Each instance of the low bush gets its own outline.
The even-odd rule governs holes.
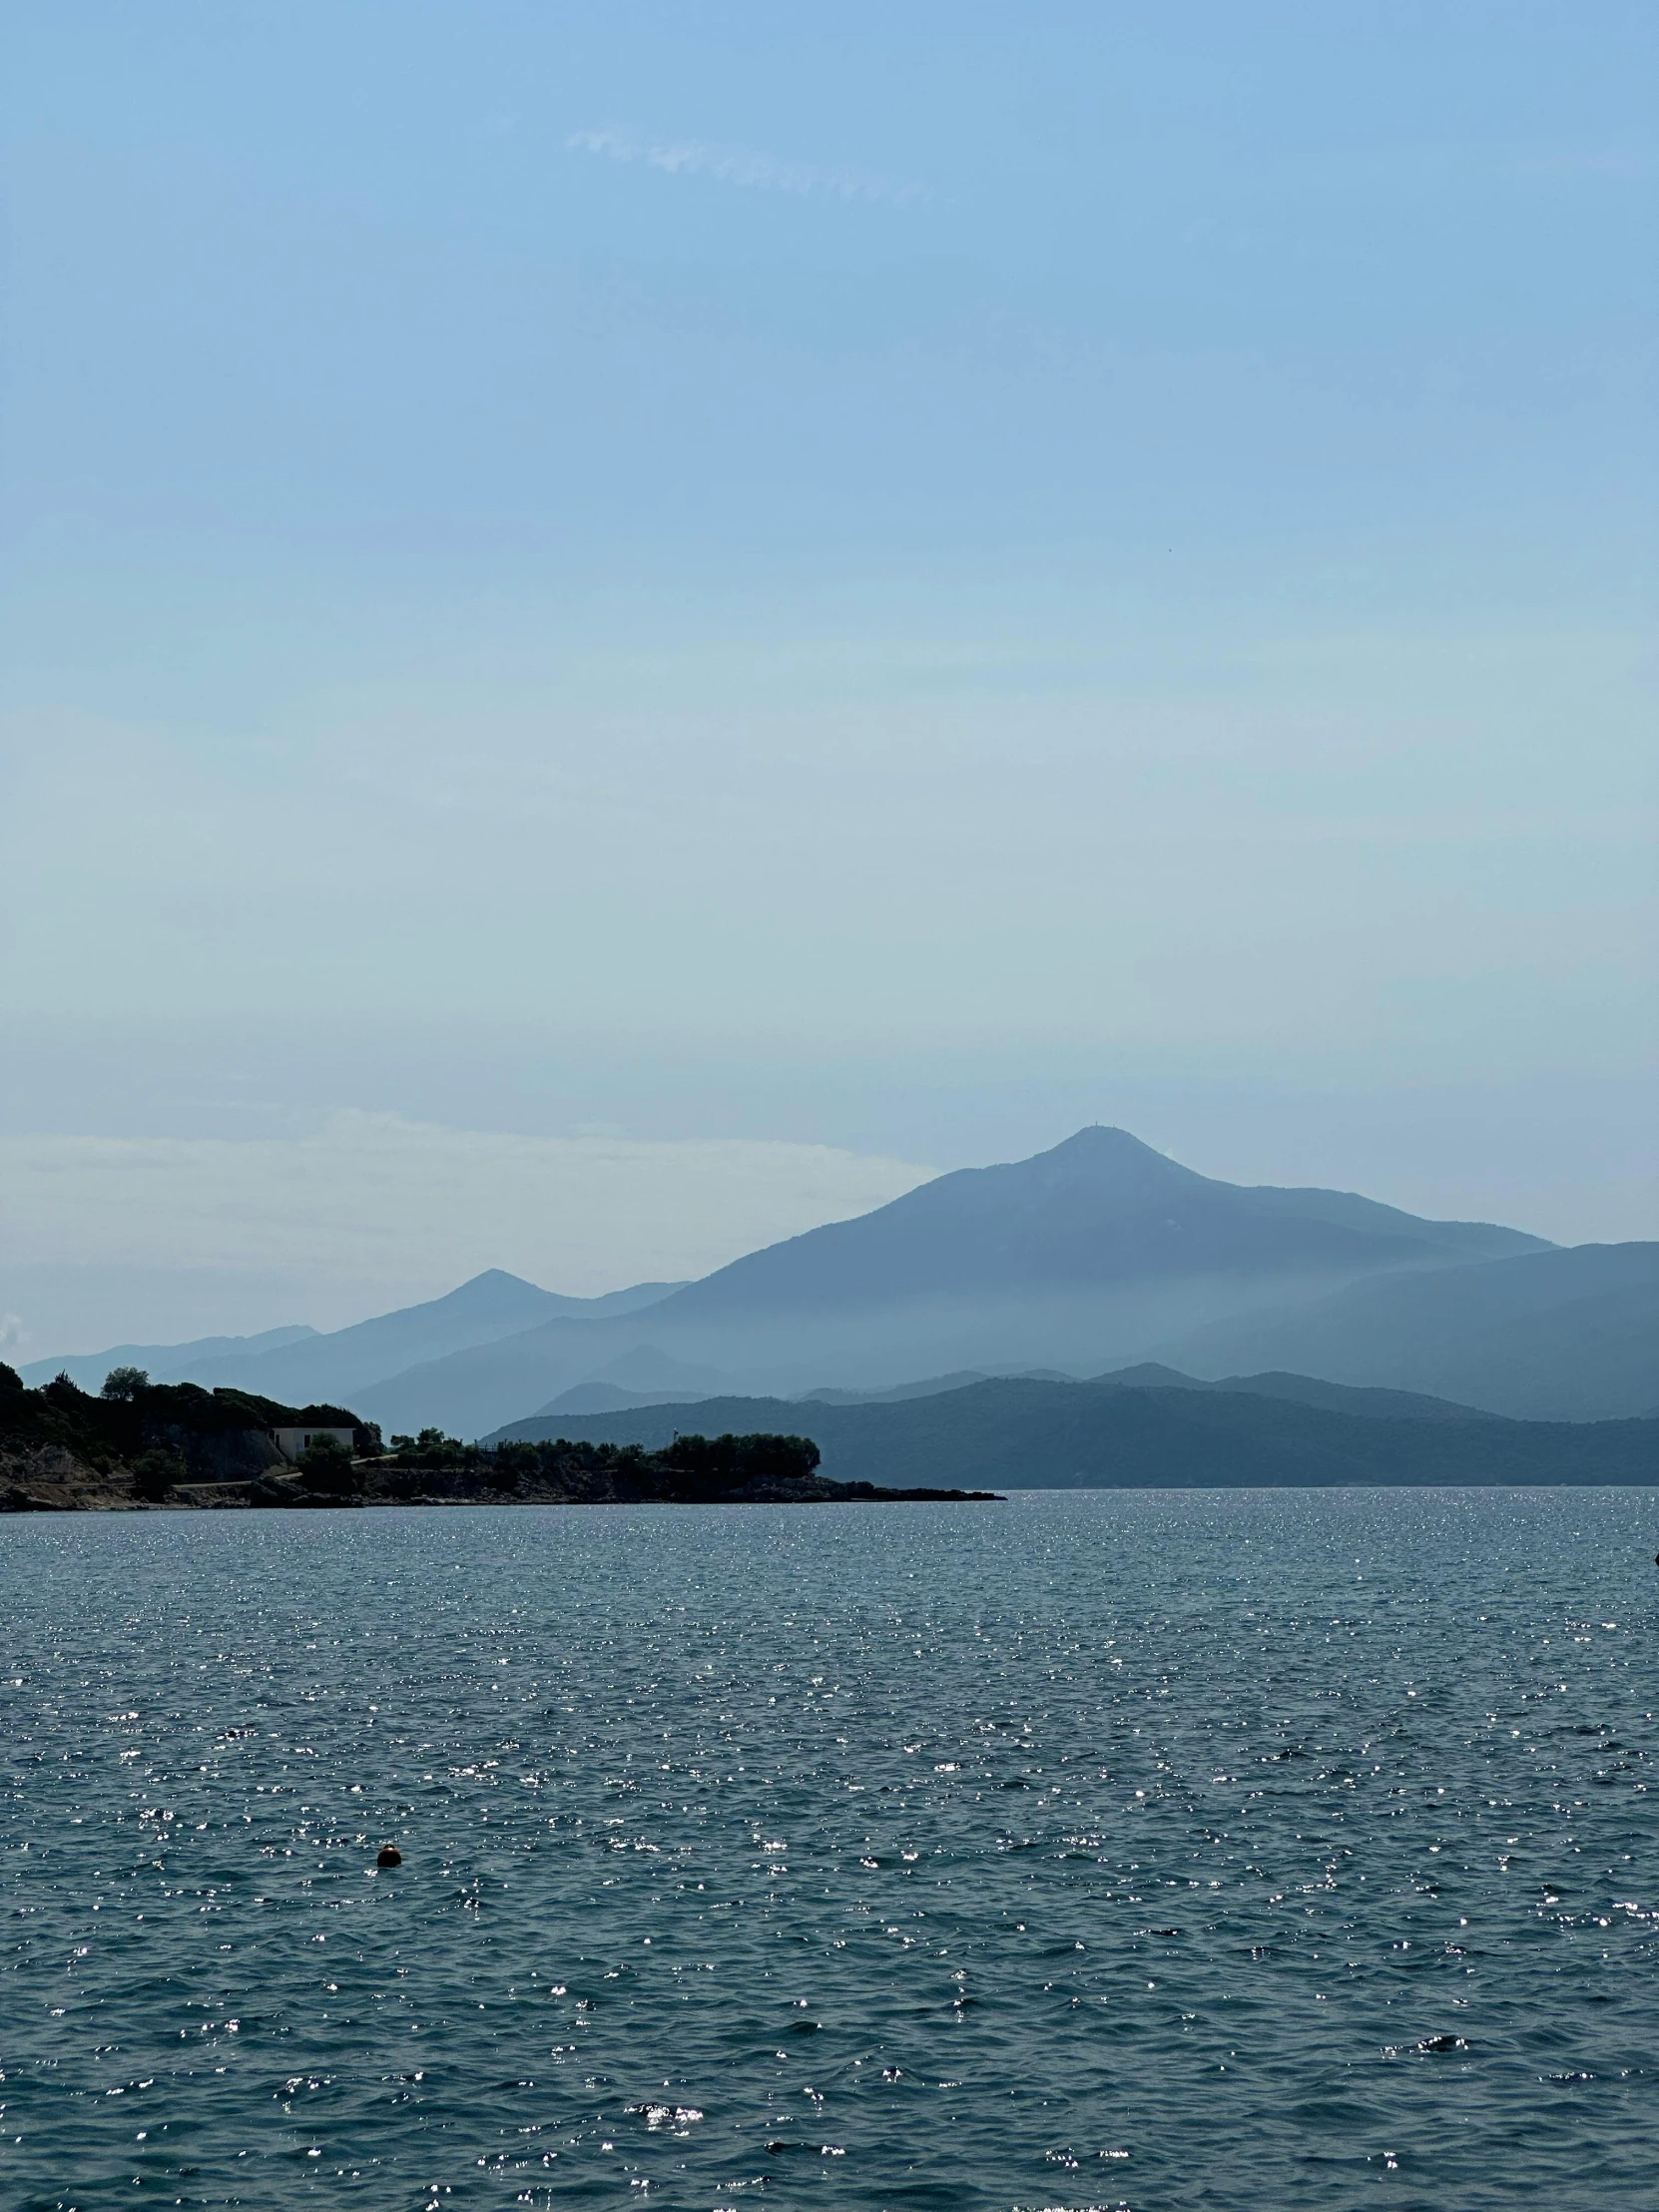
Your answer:
[[[176,1452],[161,1447],[143,1452],[132,1464],[132,1485],[135,1496],[146,1502],[161,1502],[176,1484],[184,1480],[188,1471],[184,1459]]]
[[[353,1466],[350,1455],[334,1437],[318,1436],[300,1455],[297,1464],[301,1486],[318,1495],[348,1496],[360,1494],[363,1487],[362,1477]]]

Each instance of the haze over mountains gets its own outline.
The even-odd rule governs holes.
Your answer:
[[[1203,1377],[1256,1368],[1265,1362],[1349,1383],[1378,1384],[1459,1397],[1523,1418],[1582,1420],[1633,1416],[1659,1410],[1659,1243],[1633,1243],[1561,1249],[1482,1263],[1432,1276],[1363,1281],[1293,1312],[1235,1318],[1192,1333],[1167,1355]]]
[[[96,1387],[111,1365],[145,1366],[156,1382],[193,1381],[205,1385],[247,1388],[286,1402],[323,1401],[348,1396],[427,1361],[523,1332],[552,1315],[599,1318],[623,1315],[656,1302],[678,1287],[671,1284],[641,1285],[589,1300],[547,1292],[500,1270],[489,1270],[443,1297],[326,1334],[294,1327],[248,1339],[210,1339],[174,1348],[125,1346],[103,1355],[34,1362],[22,1372],[26,1382],[43,1382],[62,1370],[85,1386]]]
[[[761,1250],[691,1285],[644,1284],[595,1301],[564,1298],[494,1270],[441,1299],[327,1335],[124,1353],[157,1375],[239,1385],[284,1401],[343,1399],[389,1432],[436,1425],[469,1437],[550,1408],[574,1415],[729,1393],[887,1391],[925,1378],[1045,1370],[1083,1378],[1151,1359],[1203,1379],[1263,1368],[1455,1399],[1494,1412],[1579,1421],[1648,1412],[1659,1402],[1659,1245],[1562,1248],[1500,1225],[1428,1221],[1346,1192],[1235,1186],[1193,1173],[1119,1130],[1091,1127],[1029,1161],[944,1175],[879,1209]],[[70,1363],[35,1362],[31,1378]]]
[[[217,1336],[174,1345],[121,1344],[96,1354],[51,1357],[28,1364],[20,1372],[24,1382],[34,1388],[62,1373],[88,1390],[97,1390],[112,1367],[136,1367],[146,1370],[157,1382],[197,1379],[224,1358],[248,1362],[289,1344],[318,1337],[320,1333],[306,1325],[287,1325],[245,1337]]]
[[[1336,1484],[1652,1482],[1659,1477],[1659,1420],[1553,1423],[1514,1420],[1406,1393],[1353,1389],[1293,1376],[1232,1377],[1216,1384],[1145,1367],[1088,1381],[988,1380],[926,1395],[835,1404],[744,1397],[631,1409],[574,1418],[566,1414],[513,1423],[490,1441],[568,1439],[662,1447],[677,1433],[765,1432],[785,1424],[820,1444],[827,1472],[869,1480],[952,1481],[990,1487],[1326,1486]]]

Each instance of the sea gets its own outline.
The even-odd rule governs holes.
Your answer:
[[[1139,2212],[1659,2206],[1659,1493],[1630,1489],[1020,1492],[1003,1504],[434,1509],[15,1516],[0,1524],[4,1944],[0,1962],[0,2202],[11,2212],[103,2212],[116,2205],[472,2212],[504,2207]]]

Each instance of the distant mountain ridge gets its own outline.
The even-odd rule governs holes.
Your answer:
[[[1498,1225],[1427,1221],[1350,1193],[1230,1185],[1194,1173],[1119,1130],[1092,1127],[1028,1161],[943,1175],[871,1213],[772,1245],[678,1291],[644,1314],[578,1336],[562,1318],[412,1370],[364,1394],[364,1410],[389,1431],[431,1421],[473,1435],[600,1377],[615,1358],[645,1346],[689,1365],[723,1372],[743,1387],[790,1395],[815,1387],[886,1389],[931,1373],[1051,1368],[1086,1374],[1151,1353],[1193,1328],[1251,1312],[1295,1306],[1368,1277],[1432,1271],[1553,1249],[1542,1240]],[[602,1378],[636,1389],[633,1378],[606,1372]]]
[[[1169,1344],[1162,1357],[1209,1377],[1266,1362],[1342,1382],[1455,1395],[1520,1418],[1581,1420],[1645,1415],[1659,1396],[1659,1242],[1574,1247],[1484,1262],[1440,1274],[1358,1283],[1284,1311],[1217,1322]]]
[[[1494,1225],[1424,1220],[1351,1193],[1224,1184],[1181,1166],[1121,1129],[1095,1126],[1028,1161],[944,1174],[861,1218],[826,1226],[747,1256],[676,1293],[659,1318],[674,1323],[743,1314],[774,1316],[782,1303],[809,1315],[893,1306],[920,1299],[1036,1295],[1227,1273],[1362,1274],[1387,1267],[1438,1265],[1547,1249],[1546,1241]]]
[[[319,1335],[306,1325],[287,1325],[245,1337],[219,1336],[173,1345],[119,1345],[99,1354],[61,1356],[32,1362],[19,1371],[27,1386],[39,1386],[64,1372],[82,1387],[97,1390],[108,1373],[116,1367],[135,1367],[149,1372],[157,1382],[194,1380],[194,1368],[227,1358],[250,1359]]]
[[[737,1397],[514,1422],[488,1441],[569,1439],[662,1446],[676,1435],[787,1428],[820,1444],[826,1471],[840,1479],[884,1481],[901,1469],[908,1481],[982,1487],[1233,1487],[1659,1482],[1659,1420],[1576,1423],[1519,1422],[1462,1408],[1383,1410],[1371,1391],[1348,1392],[1305,1377],[1255,1377],[1213,1385],[1181,1377],[1172,1385],[1104,1377],[1073,1382],[994,1379],[928,1396],[845,1404]]]
[[[1348,1192],[1229,1184],[1197,1174],[1117,1129],[1090,1127],[1029,1160],[943,1175],[870,1213],[766,1247],[691,1285],[645,1284],[593,1301],[565,1298],[493,1269],[443,1298],[332,1333],[278,1345],[175,1348],[194,1357],[182,1368],[131,1347],[119,1363],[287,1400],[347,1398],[389,1434],[434,1425],[472,1437],[543,1408],[610,1410],[745,1395],[830,1402],[938,1395],[955,1378],[1097,1377],[1149,1362],[1182,1372],[1185,1386],[1271,1373],[1460,1403],[1471,1413],[1582,1420],[1644,1414],[1659,1404],[1659,1245],[1558,1247],[1502,1225],[1425,1220]]]
[[[549,1292],[501,1270],[491,1269],[438,1298],[326,1334],[302,1327],[270,1332],[263,1338],[204,1340],[179,1347],[123,1347],[109,1353],[33,1363],[24,1378],[46,1380],[63,1370],[86,1387],[97,1388],[111,1366],[130,1365],[150,1369],[154,1380],[197,1382],[206,1387],[236,1387],[288,1401],[349,1395],[415,1366],[522,1332],[550,1316],[587,1322],[622,1316],[649,1306],[681,1286],[647,1283],[587,1300]]]

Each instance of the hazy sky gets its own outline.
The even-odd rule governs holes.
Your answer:
[[[1656,1235],[1653,796],[1659,16],[1645,3],[848,5],[78,1],[2,10],[6,299],[0,357],[3,699],[0,1295],[32,1357],[75,1324],[54,1252],[122,1335],[210,1328],[228,1292],[171,1205],[132,1243],[164,1160],[219,1226],[260,1221],[279,1156],[338,1161],[299,1206],[310,1257],[248,1252],[226,1327],[344,1318],[388,1289],[441,1289],[464,1236],[397,1243],[359,1159],[373,1127],[479,1223],[501,1219],[518,1138],[632,1146],[635,1180],[558,1174],[543,1249],[498,1256],[556,1289],[597,1289],[865,1204],[930,1168],[1027,1153],[1101,1118],[1237,1179],[1335,1182],[1432,1212],[1491,1215],[1562,1238]],[[754,1145],[756,1204],[734,1213],[697,1144]]]

